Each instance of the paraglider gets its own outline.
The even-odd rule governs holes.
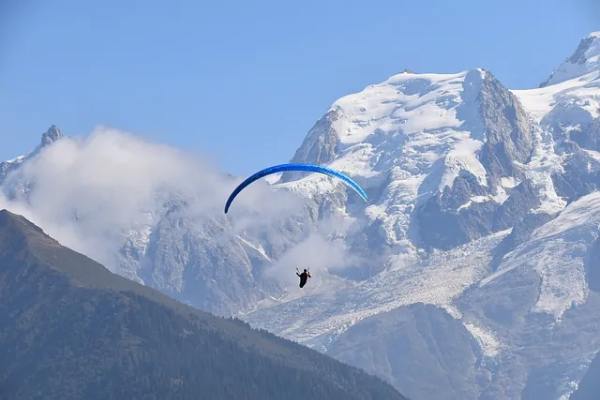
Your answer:
[[[224,211],[226,215],[232,203],[239,193],[252,183],[257,180],[265,176],[281,172],[292,171],[312,172],[324,174],[341,180],[350,187],[365,201],[367,201],[367,195],[362,187],[348,176],[340,172],[330,168],[318,165],[308,164],[290,163],[288,164],[283,164],[270,167],[257,172],[249,177],[236,187],[227,200]]]
[[[306,269],[304,269],[302,273],[299,273],[298,268],[296,268],[296,274],[300,279],[299,287],[302,288],[304,287],[307,282],[308,279],[311,278],[310,272]]]
[[[227,200],[224,209],[226,215],[234,200],[244,189],[255,181],[263,177],[281,172],[291,171],[312,172],[324,174],[342,180],[345,184],[351,188],[365,201],[368,199],[365,190],[357,183],[348,176],[336,170],[323,166],[311,164],[290,163],[288,164],[283,164],[270,167],[257,172],[246,179],[236,187]],[[311,277],[310,272],[305,268],[301,274],[296,267],[296,274],[300,279],[299,287],[303,288]]]

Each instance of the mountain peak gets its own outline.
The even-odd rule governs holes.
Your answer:
[[[547,80],[539,86],[542,87],[558,83],[584,75],[594,71],[600,71],[600,30],[589,34],[581,40],[575,52],[557,68]]]
[[[41,139],[40,144],[36,147],[34,151],[26,155],[22,155],[10,160],[4,162],[0,161],[0,184],[5,179],[10,172],[16,169],[26,161],[32,157],[37,155],[45,148],[51,145],[64,137],[64,135],[59,128],[54,125],[51,125],[46,132],[43,133]]]
[[[60,129],[55,126],[56,125],[51,125],[48,130],[44,133],[42,135],[40,147],[44,147],[49,145],[64,137],[64,136]]]
[[[579,64],[579,65],[593,63],[595,63],[597,67],[600,56],[600,31],[596,32],[592,32],[582,40],[574,53],[567,61],[572,64]]]

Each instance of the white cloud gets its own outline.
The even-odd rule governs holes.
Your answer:
[[[309,268],[314,275],[313,284],[358,263],[343,241],[353,223],[346,215],[313,223],[309,213],[307,201],[296,194],[282,190],[276,190],[262,180],[248,187],[236,199],[226,217],[222,211],[228,195],[243,178],[234,178],[218,171],[211,163],[171,147],[149,142],[114,129],[99,128],[84,138],[63,138],[42,151],[9,176],[0,189],[0,206],[27,217],[63,244],[97,260],[114,271],[131,278],[137,278],[137,266],[123,263],[120,252],[127,239],[142,240],[167,210],[167,204],[185,204],[185,217],[201,230],[205,219],[215,220],[225,229],[216,231],[221,237],[211,237],[212,241],[234,241],[241,237],[268,252],[272,262],[264,276],[274,280],[282,287],[297,286],[295,268]],[[13,193],[9,200],[3,193]]]
[[[328,277],[331,272],[340,271],[346,268],[354,265],[357,260],[350,252],[343,240],[333,240],[324,236],[322,232],[313,232],[310,236],[296,245],[288,249],[267,271],[267,275],[276,280],[284,287],[288,287],[297,285],[297,278],[294,273],[297,267],[301,272],[304,268],[308,268],[313,277],[314,283],[321,283]]]
[[[0,196],[0,206],[23,215],[44,228],[46,232],[65,245],[96,259],[115,270],[118,265],[118,253],[127,235],[146,224],[151,224],[158,215],[165,212],[167,202],[179,201],[186,204],[189,218],[218,218],[227,226],[223,210],[226,198],[240,180],[228,177],[206,161],[170,147],[145,141],[135,136],[112,129],[100,127],[85,138],[63,138],[41,152],[8,177],[2,188],[6,192],[16,193],[16,197],[7,200],[6,196]],[[274,192],[266,183],[257,182],[242,193],[233,205],[228,218],[233,224],[233,234],[251,230],[267,229],[269,225],[299,206],[301,202],[294,195]]]

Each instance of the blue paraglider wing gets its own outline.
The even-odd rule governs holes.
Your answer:
[[[232,203],[236,197],[242,190],[255,181],[265,176],[281,172],[290,171],[298,171],[319,173],[331,176],[340,179],[354,190],[365,201],[367,201],[367,195],[363,188],[359,186],[356,182],[346,175],[340,172],[330,168],[322,166],[310,164],[289,163],[273,166],[262,170],[249,177],[236,187],[227,200],[225,207],[225,213],[227,213]]]

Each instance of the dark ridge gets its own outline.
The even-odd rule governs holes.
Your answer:
[[[390,385],[357,369],[345,365],[321,354],[263,331],[256,331],[241,321],[216,317],[179,303],[151,289],[113,274],[98,263],[61,245],[28,220],[4,210],[0,212],[0,398],[7,399],[268,399],[404,399]]]

